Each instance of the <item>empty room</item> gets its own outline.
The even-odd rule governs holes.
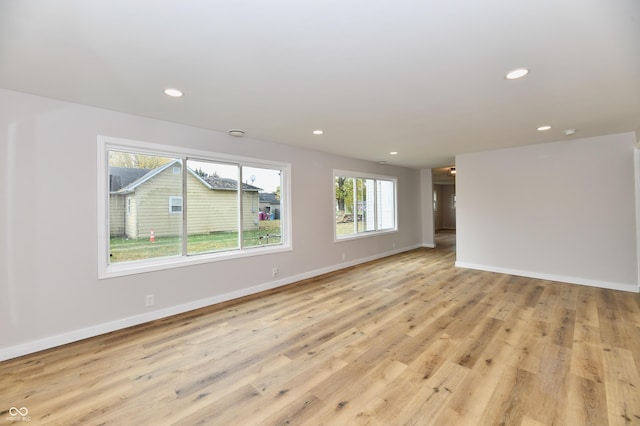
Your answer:
[[[300,1],[0,0],[0,424],[74,425],[640,425],[640,4],[637,0],[487,1]]]

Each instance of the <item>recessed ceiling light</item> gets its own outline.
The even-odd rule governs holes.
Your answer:
[[[396,155],[399,153],[397,151],[394,151],[390,152],[390,155]]]
[[[323,130],[319,130],[319,129],[317,130],[313,130],[313,132],[311,132],[315,135],[322,135],[324,133]]]
[[[378,164],[385,165],[383,164],[387,164],[387,161],[378,161]]]
[[[575,134],[576,133],[576,129],[567,129],[565,130],[564,131],[565,135],[570,136]]]
[[[536,129],[539,131],[544,131],[552,129],[550,125],[543,125],[545,126],[541,126]]]
[[[505,77],[506,79],[511,80],[517,79],[521,78],[525,76],[530,72],[527,68],[519,68],[511,71],[506,74]]]
[[[227,132],[231,135],[237,137],[241,137],[245,135],[245,133],[243,130],[239,129],[231,129]]]
[[[167,89],[165,89],[164,92],[165,94],[171,97],[181,97],[183,96],[183,92],[177,89],[169,88]]]

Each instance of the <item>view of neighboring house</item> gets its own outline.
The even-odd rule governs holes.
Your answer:
[[[276,193],[259,193],[259,207],[260,211],[264,213],[265,219],[280,219],[280,199]]]
[[[155,237],[181,235],[183,223],[183,210],[182,165],[179,160],[174,160],[160,167],[153,169],[109,167],[110,200],[109,211],[110,237],[119,236],[133,239],[149,237],[152,230]],[[210,176],[202,177],[187,167],[187,200],[188,235],[217,233],[238,231],[238,182],[232,179]],[[259,188],[248,184],[242,184],[243,226],[243,230],[258,229]]]

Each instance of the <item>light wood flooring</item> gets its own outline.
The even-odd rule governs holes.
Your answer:
[[[438,235],[438,249],[420,249],[343,270],[278,289],[0,363],[0,424],[21,423],[9,413],[10,407],[27,407],[31,425],[173,425],[536,425],[613,425],[640,424],[640,295],[455,268],[455,234]]]

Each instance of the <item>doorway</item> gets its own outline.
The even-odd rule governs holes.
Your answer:
[[[434,183],[434,227],[436,232],[446,230],[451,230],[455,231],[456,227],[456,198],[455,183],[450,183],[444,184],[438,183]]]

